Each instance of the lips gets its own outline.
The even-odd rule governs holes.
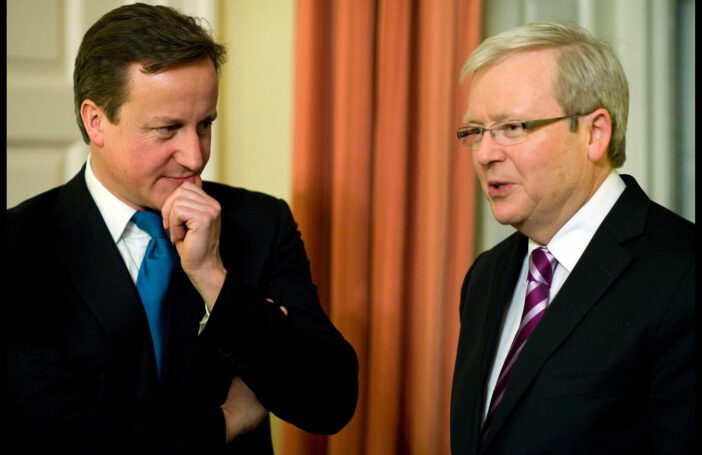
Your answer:
[[[505,196],[511,189],[515,184],[506,181],[492,180],[488,182],[488,196],[492,198],[496,198]]]
[[[185,176],[167,176],[166,178],[179,184],[180,184],[187,181],[192,183],[197,184],[198,177],[195,175],[189,175]]]

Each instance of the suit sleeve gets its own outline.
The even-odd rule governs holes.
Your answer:
[[[669,300],[655,339],[651,375],[651,384],[648,397],[648,413],[651,432],[652,453],[694,453],[695,435],[695,420],[694,391],[695,386],[694,359],[694,264],[686,272],[676,287]]]
[[[304,430],[315,433],[331,434],[340,430],[354,415],[358,391],[358,361],[354,350],[333,325],[320,306],[301,237],[288,206],[284,201],[275,200],[275,225],[270,231],[270,241],[257,245],[257,255],[266,255],[262,268],[260,285],[256,286],[246,283],[234,273],[229,272],[201,337],[204,342],[215,349],[234,374],[240,376],[255,393],[260,402],[272,413]],[[278,306],[284,306],[288,312],[286,316]],[[267,302],[268,297],[276,303]]]

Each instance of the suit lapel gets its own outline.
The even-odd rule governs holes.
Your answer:
[[[632,256],[620,245],[642,232],[649,200],[633,179],[623,175],[627,184],[627,188],[598,229],[583,254],[521,352],[515,364],[502,401],[499,407],[489,435],[484,447],[488,446],[495,437],[499,437],[500,428],[508,418],[548,358],[563,342],[631,262]]]
[[[148,348],[151,344],[149,336],[148,323],[135,286],[101,215],[87,189],[83,170],[66,185],[58,202],[55,217],[58,230],[54,250],[56,256],[82,297],[104,329],[113,348],[119,352],[127,345],[141,344]],[[153,358],[153,350],[141,354],[146,357],[138,364],[149,365],[155,363],[147,357]]]
[[[490,289],[487,302],[490,302],[486,310],[486,320],[483,326],[487,328],[481,341],[480,352],[484,353],[480,362],[481,383],[486,385],[489,377],[497,347],[503,319],[517,281],[520,271],[524,254],[526,254],[527,240],[523,235],[517,234],[513,245],[510,249],[510,254],[499,259],[496,265],[496,277],[490,284]],[[481,413],[483,409],[483,402],[485,398],[486,387],[483,387],[478,408]]]
[[[459,417],[458,421],[472,422],[470,429],[469,445],[467,453],[477,453],[480,441],[480,430],[488,380],[496,350],[502,323],[507,306],[510,300],[520,272],[523,257],[526,252],[527,238],[517,232],[507,247],[507,252],[497,259],[494,269],[494,274],[489,284],[485,298],[478,298],[474,300],[486,302],[480,315],[475,321],[470,321],[470,327],[466,327],[465,333],[475,334],[480,340],[476,352],[468,353],[469,356],[478,358],[478,375],[477,382],[465,381],[461,386],[464,390],[457,395],[467,398],[465,408],[470,414],[464,418]],[[473,347],[473,342],[467,344]]]

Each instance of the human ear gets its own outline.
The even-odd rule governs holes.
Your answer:
[[[103,122],[107,120],[104,111],[91,100],[87,99],[82,102],[80,112],[84,127],[91,141],[101,148],[104,144],[104,136],[102,128]]]
[[[588,147],[588,158],[593,162],[599,162],[606,154],[611,139],[612,131],[612,127],[611,118],[609,113],[605,108],[600,108],[585,117],[588,127],[589,132]]]

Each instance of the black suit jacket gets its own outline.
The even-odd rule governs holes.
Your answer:
[[[318,433],[334,433],[343,427],[354,413],[357,396],[357,359],[354,351],[321,310],[300,235],[286,202],[262,194],[206,182],[202,188],[222,205],[220,252],[228,275],[204,331],[198,336],[198,325],[204,314],[204,303],[180,267],[173,277],[165,300],[166,316],[163,381],[157,382],[154,355],[146,317],[135,286],[97,208],[88,191],[82,170],[71,182],[27,201],[7,211],[6,264],[11,264],[7,286],[15,290],[14,298],[4,302],[6,318],[5,393],[11,436],[29,451],[64,449],[68,453],[217,453],[225,449],[224,417],[220,408],[233,376],[241,377],[269,411],[305,430]],[[272,454],[268,418],[255,431],[237,439],[228,449],[234,453]],[[276,305],[284,305],[290,313],[286,316]]]
[[[461,325],[451,397],[451,445],[453,454],[648,453],[691,453],[694,439],[694,225],[649,200],[633,178],[624,176],[627,187],[599,228],[517,359],[487,440],[480,444],[480,432],[488,378],[497,346],[501,323],[513,291],[527,247],[527,238],[518,232],[478,257],[468,272],[462,288],[460,308]]]

